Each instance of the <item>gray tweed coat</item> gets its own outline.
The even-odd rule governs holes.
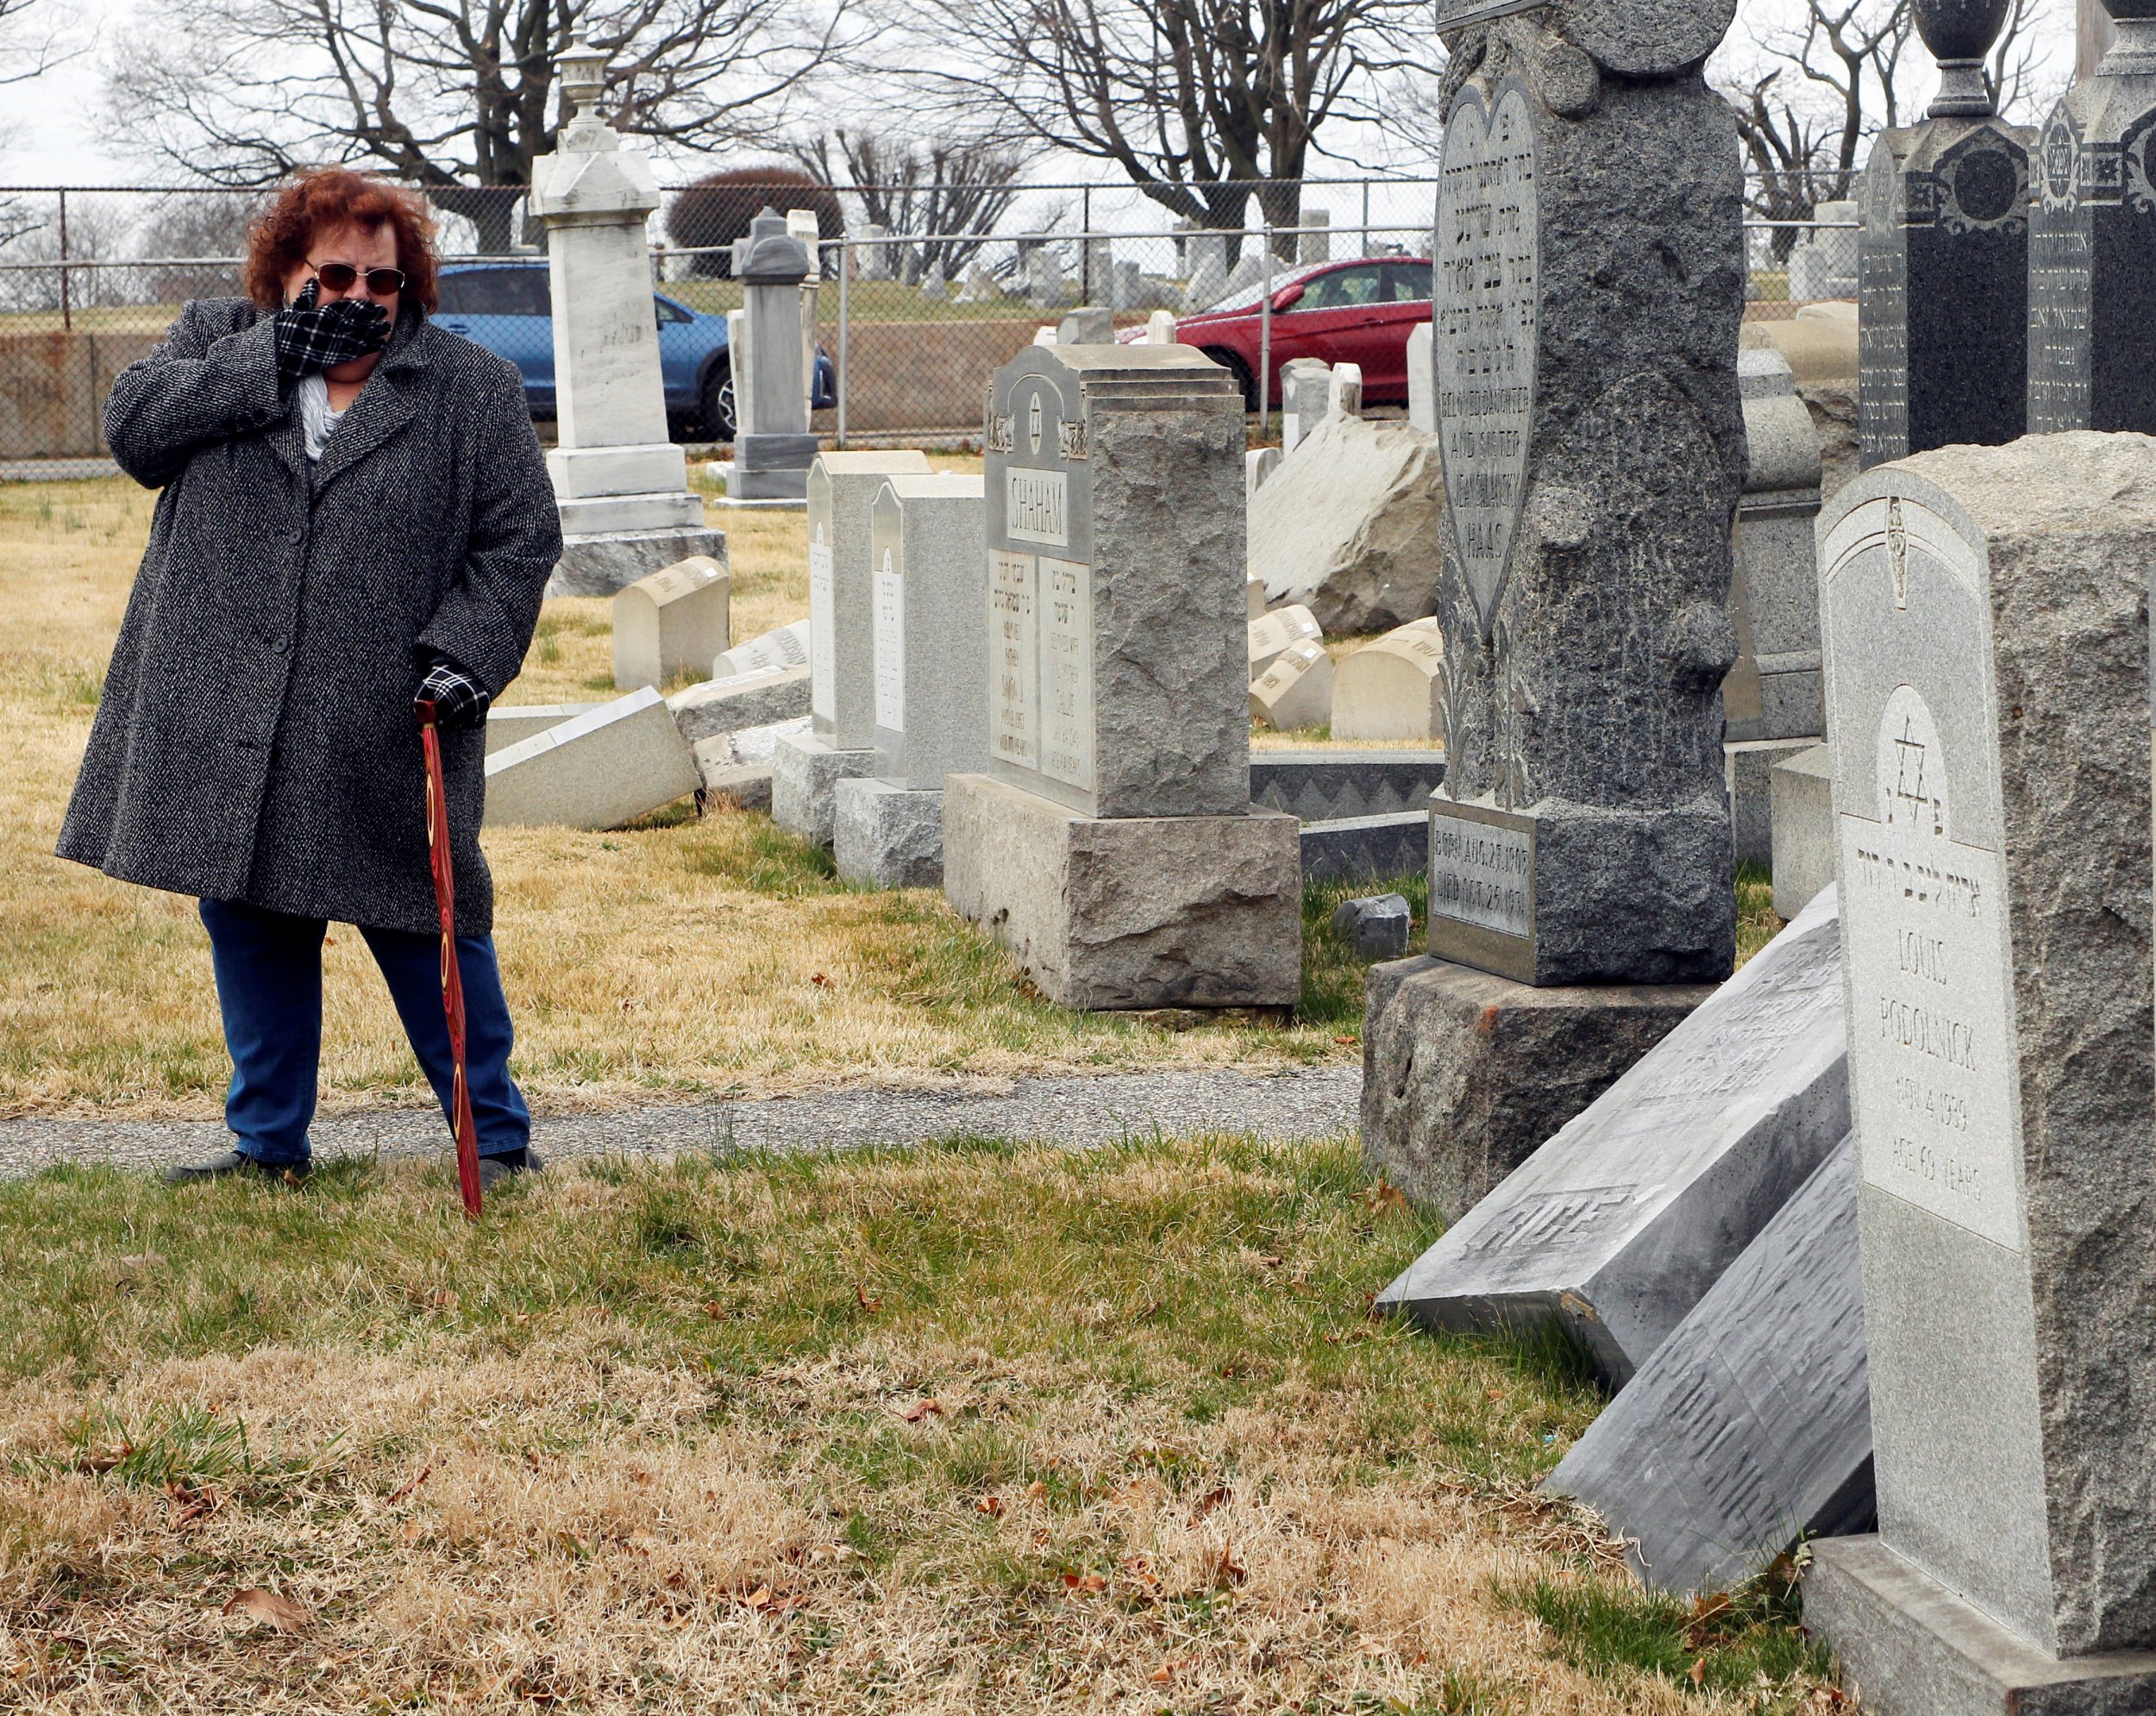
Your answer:
[[[439,933],[428,857],[423,753],[412,706],[423,654],[439,649],[498,695],[518,673],[561,544],[559,516],[514,366],[411,313],[311,469],[289,386],[280,388],[268,314],[241,300],[188,304],[159,348],[118,376],[105,410],[105,437],[122,470],[161,493],[58,848],[60,855],[151,887],[382,929]],[[477,839],[484,803],[483,733],[443,736],[461,935],[487,933],[493,889]]]

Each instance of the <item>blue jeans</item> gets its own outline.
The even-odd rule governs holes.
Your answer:
[[[241,1152],[267,1166],[295,1165],[310,1158],[309,1125],[316,1107],[323,1017],[321,951],[327,927],[325,921],[278,913],[244,904],[203,899],[198,911],[209,934],[227,1043],[235,1066],[225,1115]],[[458,957],[466,1003],[467,1078],[481,1155],[509,1154],[526,1148],[530,1134],[530,1112],[507,1068],[514,1036],[491,936],[458,938]],[[442,999],[440,937],[361,927],[360,931],[382,972],[406,1035],[444,1113],[453,1120],[453,1061]]]

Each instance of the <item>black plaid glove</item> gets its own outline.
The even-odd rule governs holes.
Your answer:
[[[280,376],[288,383],[380,350],[387,343],[390,329],[386,310],[369,299],[348,298],[317,306],[318,282],[309,280],[293,306],[275,315],[273,336]]]
[[[431,703],[437,726],[448,732],[476,727],[485,719],[492,696],[451,659],[436,654],[432,661],[416,693],[415,706],[423,721],[426,714],[425,705]]]

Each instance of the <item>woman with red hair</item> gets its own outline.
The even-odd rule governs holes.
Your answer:
[[[329,920],[357,925],[381,969],[421,1066],[448,1112],[453,1067],[441,999],[440,928],[429,865],[423,763],[415,704],[432,703],[442,730],[472,1095],[486,1184],[531,1166],[529,1111],[507,1069],[512,1036],[492,939],[492,887],[480,849],[486,709],[518,673],[561,544],[559,517],[514,366],[429,323],[437,282],[432,225],[422,200],[392,184],[338,168],[298,177],[252,230],[243,298],[188,303],[159,348],[117,378],[105,409],[104,435],[122,470],[161,494],[60,843],[60,853],[128,881],[195,896],[209,936],[233,1075],[226,1106],[233,1149],[167,1173],[174,1183],[255,1171],[282,1180],[308,1170],[322,1025],[321,946]]]

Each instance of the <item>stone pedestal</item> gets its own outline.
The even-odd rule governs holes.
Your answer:
[[[1794,919],[1822,890],[1834,883],[1836,838],[1833,813],[1830,751],[1821,743],[1775,764],[1770,768],[1772,816],[1773,904],[1777,914],[1785,919]]]
[[[1880,467],[1843,490],[1822,520],[1822,625],[1845,948],[1865,1306],[1880,1513],[1879,1542],[1823,1552],[1806,1589],[1806,1616],[1880,1716],[2147,1710],[2156,1681],[2156,1256],[2149,1228],[2156,1201],[2156,1064],[2152,1063],[2149,762],[2140,736],[2149,694],[2148,567],[2156,558],[2156,440],[2062,432],[1994,448],[1952,447]]]
[[[1881,134],[1866,168],[1860,190],[1860,456],[1864,467],[1949,444],[2002,444],[2019,437],[2028,425],[2029,254],[2028,189],[2034,133],[2000,122],[1981,67],[2007,15],[2002,7],[1932,3],[1918,9],[1917,22],[1942,66],[1943,85],[1922,124]]]
[[[1058,1005],[1083,1009],[1293,1007],[1300,997],[1300,825],[1292,816],[1259,810],[1239,815],[1096,818],[981,775],[952,775],[943,791],[944,891],[954,909],[1011,951],[1041,991]]]
[[[843,879],[881,889],[940,886],[943,879],[943,792],[940,788],[911,789],[872,776],[837,781],[833,801],[833,856],[838,873]]]
[[[790,736],[780,741],[773,756],[772,817],[777,826],[827,849],[833,844],[836,829],[836,791],[839,781],[863,778],[874,773],[874,751],[839,751],[811,733]]]
[[[1535,985],[1718,982],[1733,968],[1735,919],[1720,686],[1739,653],[1730,615],[1731,525],[1745,473],[1745,443],[1735,365],[1745,285],[1740,155],[1729,106],[1670,45],[1719,39],[1732,8],[1686,3],[1651,8],[1560,4],[1568,43],[1536,16],[1506,16],[1452,33],[1437,239],[1434,345],[1448,525],[1436,605],[1446,654],[1449,776],[1433,806],[1431,953]]]
[[[1706,986],[1623,986],[1587,988],[1535,987],[1426,956],[1373,968],[1367,986],[1362,1125],[1364,1161],[1413,1199],[1456,1221],[1596,1099],[1714,992]]]
[[[699,554],[724,560],[724,536],[705,526],[702,499],[687,489],[685,455],[668,440],[645,223],[661,199],[649,162],[599,117],[596,104],[605,81],[605,56],[580,38],[561,57],[560,75],[573,114],[554,153],[534,160],[530,207],[548,231],[559,444],[546,455],[564,529],[564,551],[548,589],[555,595],[607,595],[661,567]]]

